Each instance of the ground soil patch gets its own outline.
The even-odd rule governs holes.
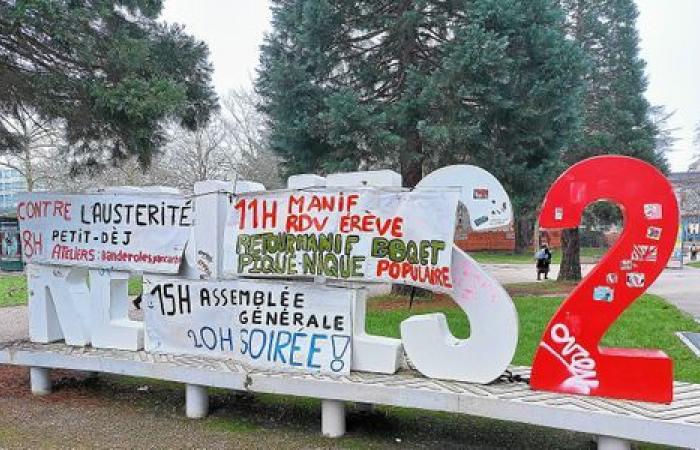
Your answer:
[[[241,393],[215,389],[211,391],[211,416],[203,420],[189,420],[184,417],[184,395],[182,385],[161,381],[105,375],[94,378],[70,371],[53,371],[55,391],[47,396],[37,397],[29,394],[28,369],[0,366],[0,444],[2,448],[165,448],[251,449],[398,448],[550,448],[593,449],[592,436],[525,425],[450,414],[383,407],[367,412],[356,409],[350,402],[347,417],[348,434],[339,440],[320,437],[320,401],[312,399]]]

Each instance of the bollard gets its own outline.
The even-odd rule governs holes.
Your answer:
[[[345,416],[345,407],[344,402],[335,400],[322,400],[322,424],[321,424],[323,436],[334,438],[344,436],[346,427]]]
[[[606,436],[598,436],[597,442],[597,446],[598,450],[631,450],[631,443],[626,440],[614,437]]]
[[[51,393],[52,388],[50,376],[50,369],[42,367],[30,367],[30,380],[31,390],[32,394],[37,395],[46,395]]]
[[[189,418],[197,419],[206,417],[208,415],[209,403],[207,387],[205,386],[190,384],[186,384],[186,416]]]

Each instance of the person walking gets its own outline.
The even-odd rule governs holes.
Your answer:
[[[548,273],[549,273],[552,254],[547,245],[543,243],[541,247],[535,255],[536,263],[537,276],[537,280],[540,281],[541,279],[541,275],[544,275],[544,280],[548,279]]]
[[[698,248],[696,246],[694,242],[692,242],[689,249],[691,257],[691,261],[696,261],[697,259]]]

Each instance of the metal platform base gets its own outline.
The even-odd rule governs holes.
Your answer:
[[[526,423],[599,435],[599,448],[625,448],[629,441],[640,441],[687,447],[700,447],[700,385],[676,383],[674,387],[674,402],[669,405],[555,394],[531,390],[528,384],[503,382],[483,385],[428,379],[413,371],[403,371],[393,376],[358,372],[342,377],[296,373],[282,373],[249,368],[232,361],[202,357],[152,354],[141,351],[104,350],[87,347],[71,347],[62,343],[40,344],[21,341],[0,344],[0,363],[38,368],[57,368],[145,377],[180,382],[188,385],[188,397],[193,403],[186,408],[191,417],[206,416],[206,386],[265,393],[312,397],[324,400],[322,431],[328,436],[341,436],[345,430],[343,402],[347,401],[451,412]],[[42,377],[47,371],[37,370],[37,392],[44,393],[51,388]],[[529,368],[513,367],[513,373],[525,376],[529,375]]]

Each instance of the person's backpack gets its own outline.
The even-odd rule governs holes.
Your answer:
[[[546,253],[544,249],[541,249],[535,253],[535,259],[541,260],[542,259],[546,259]]]

